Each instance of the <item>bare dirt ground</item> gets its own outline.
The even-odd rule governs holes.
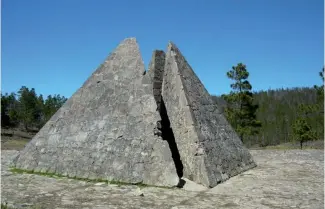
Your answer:
[[[22,150],[25,146],[35,135],[38,131],[39,130],[31,130],[27,132],[27,131],[21,128],[1,128],[1,150]],[[297,140],[293,142],[281,143],[282,144],[271,146],[261,147],[257,144],[253,145],[249,145],[247,144],[244,146],[248,147],[253,150],[254,149],[260,150],[261,149],[275,149],[279,150],[294,149],[300,149],[300,144]],[[319,149],[324,150],[324,140],[316,140],[314,141],[308,141],[303,143],[303,149]]]
[[[19,150],[23,149],[26,144],[31,140],[36,133],[35,132],[27,132],[23,130],[17,129],[19,128],[13,129],[1,128],[1,150]]]
[[[171,209],[222,208],[241,208],[245,209],[264,208],[309,208],[313,209],[324,208],[324,150],[252,150],[251,152],[258,166],[253,169],[236,176],[214,188],[201,191],[187,191],[183,189],[167,189],[152,187],[122,186],[100,183],[93,183],[64,178],[53,178],[31,174],[16,174],[9,171],[9,163],[19,152],[12,150],[3,150],[1,154],[2,161],[1,180],[1,202],[19,208],[67,208],[90,209],[113,208],[165,208]]]

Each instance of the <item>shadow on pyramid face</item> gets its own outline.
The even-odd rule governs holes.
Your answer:
[[[181,179],[183,176],[183,168],[184,168],[182,163],[175,139],[175,137],[172,129],[170,126],[170,120],[169,120],[167,112],[163,98],[161,97],[160,115],[162,120],[161,122],[162,126],[162,138],[167,141],[170,149],[175,166],[177,173],[177,174]]]

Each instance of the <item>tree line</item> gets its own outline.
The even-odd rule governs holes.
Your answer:
[[[249,75],[246,65],[239,63],[226,73],[226,76],[233,81],[230,93],[219,96],[212,95],[212,98],[218,106],[245,145],[249,147],[254,145],[265,146],[294,141],[299,141],[302,148],[303,142],[311,140],[323,139],[324,133],[324,85],[300,88],[270,90],[266,91],[253,92],[253,88],[248,79]],[[58,94],[49,95],[45,100],[42,95],[37,95],[35,89],[22,86],[17,93],[6,94],[1,94],[1,127],[19,127],[28,130],[39,130],[68,99]],[[324,83],[324,69],[318,74]]]
[[[22,86],[17,93],[12,92],[11,94],[5,93],[6,94],[1,93],[1,126],[10,128],[19,127],[23,128],[27,131],[34,130],[39,130],[52,116],[67,100],[64,96],[56,95],[49,95],[45,100],[42,94],[38,95],[37,94],[34,88],[29,89],[28,87]]]
[[[302,149],[303,142],[314,140],[323,139],[324,133],[324,85],[303,88],[281,89],[255,92],[252,91],[252,87],[248,80],[249,74],[245,65],[240,62],[237,66],[233,66],[231,70],[226,74],[228,78],[234,81],[230,86],[232,90],[229,94],[218,96],[213,95],[212,97],[226,117],[229,122],[241,138],[245,145],[249,146],[257,145],[262,146],[275,145],[286,142],[299,141]],[[324,83],[324,67],[319,75]]]

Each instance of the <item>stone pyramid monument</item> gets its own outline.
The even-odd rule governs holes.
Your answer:
[[[133,37],[123,41],[108,57],[81,87],[53,116],[22,151],[16,160],[16,167],[22,169],[61,174],[66,176],[133,183],[141,183],[155,185],[173,186],[178,183],[178,178],[168,143],[159,136],[154,134],[157,125],[157,121],[161,120],[153,94],[152,84],[142,84],[145,70],[137,42]]]
[[[195,182],[212,187],[226,180],[230,177],[256,166],[249,152],[243,145],[238,136],[214,103],[210,95],[176,46],[170,42],[167,49],[163,81],[162,93],[163,103],[165,105],[178,147],[184,168],[184,176]]]
[[[108,180],[117,182],[138,183],[161,186],[175,186],[179,184],[181,178],[185,177],[197,183],[212,187],[239,173],[256,166],[250,154],[211,99],[209,94],[177,48],[173,43],[169,43],[167,52],[156,50],[153,54],[147,73],[135,38],[128,38],[121,42],[118,46],[89,78],[53,116],[19,154],[13,163],[16,168],[38,172],[55,173],[71,177]]]

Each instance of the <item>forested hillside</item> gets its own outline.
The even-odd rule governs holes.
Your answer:
[[[302,104],[315,104],[317,100],[317,92],[315,88],[305,88],[280,89],[274,90],[262,91],[253,93],[254,103],[258,105],[258,108],[256,113],[258,121],[261,121],[262,125],[258,134],[254,136],[250,136],[245,139],[244,142],[247,146],[258,145],[260,146],[275,145],[295,140],[292,127],[294,122],[298,118],[299,106]],[[322,132],[324,128],[321,119],[324,115],[318,114],[309,121],[314,129],[315,128],[318,133]],[[220,96],[211,96],[223,112],[227,105],[226,101]],[[321,139],[322,136],[317,136]]]
[[[37,95],[37,94],[34,88],[30,89],[23,85],[17,93],[13,92],[9,94],[8,93],[2,94],[1,92],[1,127],[10,128],[18,128],[23,129],[26,131],[36,131],[40,129],[52,116],[64,103],[67,99],[65,97],[58,95],[49,95],[45,100],[42,95]]]
[[[293,130],[293,125],[301,116],[300,110],[301,106],[313,105],[320,102],[317,88],[313,87],[307,87],[303,88],[281,89],[256,92],[252,94],[254,105],[259,106],[256,110],[256,120],[262,123],[257,134],[247,135],[243,141],[247,147],[258,146],[263,146],[276,145],[282,143],[291,142],[298,139]],[[37,94],[34,88],[30,89],[24,86],[16,93],[6,93],[1,95],[1,128],[17,128],[24,131],[30,131],[37,132],[64,103],[68,99],[59,95],[50,95],[45,99],[40,95]],[[313,140],[323,139],[324,129],[323,121],[324,117],[323,112],[311,111],[311,117],[306,117],[308,123],[316,134]],[[213,95],[212,97],[220,109],[225,113],[225,108],[227,107],[227,103],[222,96],[217,96]]]

